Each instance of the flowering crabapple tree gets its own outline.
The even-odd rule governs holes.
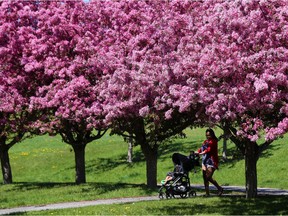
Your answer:
[[[4,85],[5,79],[2,75],[2,72],[0,71],[1,76],[0,81],[1,85],[0,90],[0,146],[0,156],[1,164],[3,179],[3,184],[8,184],[12,183],[12,173],[8,151],[12,146],[21,141],[24,137],[26,130],[23,123],[25,121],[26,111],[21,111],[23,100],[22,102],[23,98],[18,93],[16,89],[9,88],[7,85]]]
[[[29,126],[35,119],[35,113],[28,112],[28,108],[29,98],[35,94],[35,79],[36,71],[32,70],[28,72],[25,68],[25,61],[24,57],[28,47],[29,47],[29,40],[34,37],[35,25],[34,13],[36,8],[34,3],[10,1],[2,1],[0,4],[0,154],[3,179],[4,184],[12,183],[12,172],[8,152],[10,148],[24,139],[31,136]],[[39,75],[39,79],[45,80],[43,76]]]
[[[267,149],[273,141],[288,131],[287,79],[288,65],[288,2],[283,0],[267,1],[208,1],[203,2],[203,12],[194,32],[186,38],[193,43],[180,49],[178,54],[183,56],[183,64],[182,69],[183,73],[190,76],[186,83],[171,86],[171,97],[174,97],[174,104],[193,98],[203,103],[209,122],[221,125],[225,132],[230,134],[230,138],[241,150],[245,156],[246,198],[257,197],[257,162],[262,152]],[[192,94],[188,94],[184,89],[188,89]],[[266,139],[262,142],[261,136]]]
[[[96,52],[94,48],[94,36],[87,29],[84,12],[86,4],[80,1],[69,1],[65,2],[55,1],[40,2],[41,9],[37,14],[37,37],[33,38],[30,45],[31,53],[27,56],[26,69],[32,71],[36,67],[40,68],[48,78],[49,82],[39,86],[35,97],[31,97],[30,104],[30,111],[37,110],[42,112],[42,117],[35,121],[33,127],[37,128],[43,133],[56,134],[60,134],[64,142],[72,146],[75,154],[76,174],[75,180],[77,184],[86,182],[85,161],[85,148],[87,144],[102,137],[106,131],[106,127],[103,122],[101,99],[98,95],[99,79],[102,75],[102,71],[97,69],[95,64],[91,61],[90,54]]]
[[[112,132],[124,136],[132,136],[136,144],[140,145],[146,161],[146,177],[148,187],[156,187],[157,183],[157,165],[158,147],[165,140],[182,133],[182,130],[192,124],[194,120],[194,116],[187,112],[180,115],[178,110],[167,109],[166,100],[163,96],[169,91],[170,84],[175,82],[172,68],[176,60],[174,54],[177,50],[178,45],[187,30],[186,26],[191,19],[192,8],[195,2],[188,2],[182,5],[180,1],[167,2],[161,1],[106,1],[102,2],[98,1],[90,1],[89,5],[93,8],[102,8],[102,10],[92,10],[97,18],[101,17],[106,24],[105,36],[106,40],[103,40],[99,46],[103,46],[102,51],[97,52],[97,55],[101,55],[105,63],[107,78],[103,80],[104,87],[100,95],[105,99],[104,106],[106,123],[111,125]]]

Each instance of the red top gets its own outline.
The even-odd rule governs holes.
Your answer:
[[[204,144],[204,143],[208,142],[208,146],[206,150],[202,151],[205,153],[209,153],[214,163],[216,169],[218,169],[219,160],[218,159],[218,141],[215,139],[208,139],[210,140],[206,140],[202,143]],[[199,148],[198,151],[199,154],[201,152],[201,148]]]

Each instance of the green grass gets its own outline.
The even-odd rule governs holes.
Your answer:
[[[32,139],[26,140],[14,146],[10,151],[10,160],[12,168],[14,184],[8,185],[0,185],[0,208],[6,208],[20,206],[38,205],[51,203],[86,200],[136,196],[157,195],[157,191],[149,190],[145,187],[146,179],[146,170],[144,158],[138,145],[134,150],[134,163],[129,165],[126,161],[127,149],[127,143],[123,142],[122,138],[118,136],[109,136],[107,133],[103,138],[87,145],[86,150],[86,170],[87,184],[75,185],[75,171],[74,154],[70,146],[62,142],[60,137],[39,136]],[[287,166],[286,154],[288,153],[287,136],[285,138],[277,140],[271,145],[270,149],[263,154],[258,163],[258,186],[284,189],[288,189],[288,184],[285,171]],[[173,140],[173,142],[162,145],[159,150],[158,171],[157,181],[160,182],[165,176],[167,172],[173,169],[173,165],[171,160],[171,156],[174,152],[178,152],[186,154],[191,150],[195,150],[201,146],[205,133],[204,129],[195,129],[191,130],[187,130],[187,138]],[[228,142],[229,154],[229,161],[221,164],[220,169],[215,172],[215,179],[222,185],[234,185],[245,186],[244,165],[244,160],[237,154],[233,143]],[[200,168],[197,173],[190,174],[192,184],[202,184],[202,180]],[[181,200],[184,204],[179,204],[185,207],[190,201],[192,206],[206,201],[201,198]],[[177,205],[178,200],[161,202],[164,206],[158,208],[162,212],[166,204]],[[147,205],[153,207],[158,202],[142,202],[134,205]],[[268,202],[274,203],[283,202],[282,198],[273,198]],[[222,199],[216,198],[212,198],[213,203],[226,203]],[[219,141],[219,153],[221,153],[222,141]],[[235,204],[244,202],[240,197]],[[221,130],[216,130],[216,135],[220,135]],[[259,206],[257,199],[254,207]],[[227,197],[229,205],[233,204]],[[63,210],[65,213],[71,210]],[[224,214],[219,212],[215,214]],[[120,204],[117,208],[121,208]]]
[[[95,206],[79,208],[56,210],[52,210],[36,212],[28,212],[24,215],[82,215],[80,214],[89,215],[197,215],[195,214],[206,215],[210,214],[217,215],[287,215],[288,211],[286,207],[288,203],[287,197],[263,197],[260,199],[248,200],[242,197],[209,197],[211,198],[195,197],[197,198],[183,199],[178,199],[154,201],[147,201],[124,204],[104,205]]]

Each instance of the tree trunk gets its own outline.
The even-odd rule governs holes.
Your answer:
[[[258,159],[257,148],[257,144],[253,142],[247,142],[249,143],[245,143],[245,166],[246,186],[246,198],[253,198],[257,197],[257,163]]]
[[[128,146],[127,161],[128,163],[132,163],[133,151],[133,141],[132,140],[134,139],[130,138],[129,138],[128,142]]]
[[[141,145],[142,151],[144,154],[146,161],[146,177],[147,187],[152,189],[157,187],[157,155],[158,149],[157,147],[151,148],[149,144],[143,144],[145,145]]]
[[[5,145],[1,146],[0,147],[0,154],[1,164],[3,179],[3,183],[6,184],[11,184],[13,182],[12,179],[12,172],[9,157],[9,152],[8,154],[9,148]]]
[[[74,152],[75,156],[75,161],[76,175],[75,180],[76,184],[86,183],[86,179],[85,162],[85,149],[86,145],[82,144],[80,145],[73,145]]]

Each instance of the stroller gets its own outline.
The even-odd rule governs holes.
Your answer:
[[[162,199],[165,197],[168,199],[171,198],[175,198],[175,195],[179,195],[182,198],[190,197],[192,196],[196,196],[196,192],[192,190],[190,184],[189,171],[191,171],[196,166],[200,166],[199,159],[199,155],[194,153],[195,152],[191,152],[189,156],[186,156],[179,153],[174,153],[172,156],[172,160],[174,164],[174,168],[173,172],[169,172],[167,175],[166,180],[162,180],[161,183],[162,184],[159,190],[159,198]]]

